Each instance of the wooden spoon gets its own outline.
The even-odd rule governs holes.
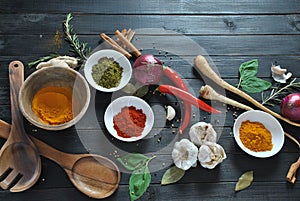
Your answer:
[[[27,135],[24,129],[22,115],[19,109],[18,100],[19,91],[24,79],[24,67],[22,63],[18,61],[14,61],[9,64],[10,95],[11,105],[12,126],[7,140],[0,150],[0,184],[1,188],[6,189],[10,189],[11,192],[20,192],[26,190],[35,184],[39,177],[41,172],[41,162],[40,157],[35,146]]]
[[[120,180],[120,173],[118,168],[112,161],[107,158],[98,155],[90,154],[70,154],[64,153],[53,148],[41,141],[31,136],[30,137],[32,141],[33,141],[40,152],[41,155],[54,161],[62,167],[66,172],[74,186],[82,192],[90,197],[99,199],[101,198],[105,198],[113,194],[118,187]],[[7,138],[8,134],[10,130],[10,125],[4,121],[0,120],[0,137]]]

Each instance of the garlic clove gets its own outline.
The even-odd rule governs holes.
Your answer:
[[[176,115],[176,111],[175,110],[172,106],[168,105],[167,108],[167,114],[166,119],[170,121],[173,119],[174,119],[175,115]]]
[[[291,71],[290,73],[289,71],[286,75],[287,69],[284,69],[280,67],[280,65],[275,66],[277,65],[272,64],[271,68],[272,74],[273,79],[277,82],[282,83],[286,83],[286,79],[287,81],[292,75]]]

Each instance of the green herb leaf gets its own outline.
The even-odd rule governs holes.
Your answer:
[[[148,157],[142,154],[138,153],[133,153],[126,155],[120,158],[117,158],[117,159],[127,170],[132,171],[133,171],[147,165],[147,163],[151,158]]]
[[[259,78],[255,77],[248,77],[248,78],[242,81],[241,85],[243,89],[249,93],[256,93],[261,92],[270,88],[272,84],[269,82]]]
[[[249,77],[251,77],[256,76],[256,75],[258,71],[258,61],[259,60],[255,59],[253,60],[252,60],[242,63],[239,70],[240,72],[240,79],[244,80],[245,79]]]
[[[142,196],[149,186],[150,184],[151,179],[151,175],[149,169],[147,165],[145,165],[138,169],[133,171],[132,175],[130,176],[129,185],[130,197],[132,201],[136,200]]]
[[[175,166],[174,166],[170,168],[164,173],[164,174],[162,178],[161,185],[165,185],[175,183],[178,181],[184,176],[185,172],[185,171]]]
[[[241,175],[237,183],[236,182],[235,191],[239,191],[244,189],[250,186],[253,180],[253,171],[248,171]]]
[[[261,92],[271,87],[272,84],[269,82],[256,77],[256,75],[258,71],[258,61],[259,60],[255,59],[253,60],[252,60],[242,63],[239,69],[240,74],[240,78],[239,83],[237,87],[238,88],[241,86],[243,90],[244,90],[249,93],[256,93]]]

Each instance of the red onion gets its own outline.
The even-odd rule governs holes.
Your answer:
[[[280,108],[282,115],[289,119],[293,121],[300,121],[300,93],[292,93],[294,94],[290,94],[283,98]]]
[[[137,58],[133,65],[133,72],[135,79],[145,85],[157,84],[160,80],[163,74],[163,67],[162,62],[150,54],[145,54]]]

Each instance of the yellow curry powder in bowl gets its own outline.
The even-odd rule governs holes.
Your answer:
[[[65,87],[51,86],[43,88],[36,93],[33,98],[32,103],[32,108],[33,112],[37,115],[40,120],[47,124],[54,125],[65,123],[73,119],[72,105],[73,103],[71,90]]]
[[[47,130],[63,130],[76,124],[83,116],[87,110],[90,100],[90,89],[88,84],[84,77],[78,72],[70,68],[55,66],[57,67],[49,67],[40,69],[31,74],[24,82],[20,90],[19,97],[19,101],[20,109],[23,115],[29,122],[38,127]]]
[[[274,155],[280,151],[283,145],[284,141],[284,132],[282,127],[278,120],[271,115],[265,112],[258,110],[251,110],[245,112],[238,116],[238,117],[235,121],[233,128],[234,137],[236,142],[241,149],[248,154],[256,157],[263,158],[269,157]]]
[[[272,142],[272,135],[271,133],[262,123],[258,122],[252,122],[248,120],[244,121],[244,123],[243,121],[239,130],[240,134],[240,138],[244,146],[253,151],[268,151],[272,150],[273,145]]]

